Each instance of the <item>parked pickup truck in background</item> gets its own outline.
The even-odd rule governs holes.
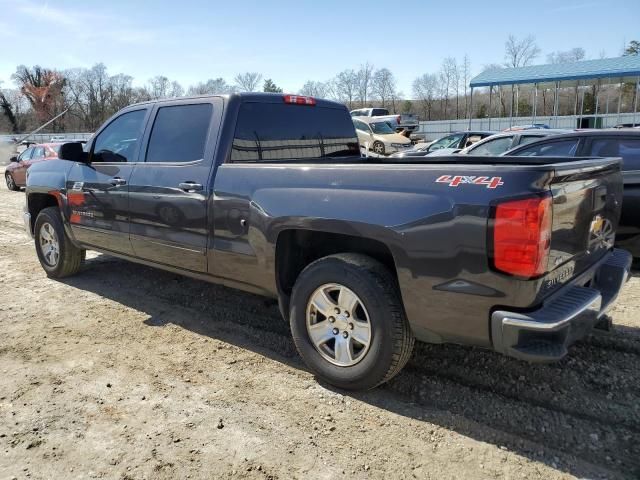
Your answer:
[[[398,114],[394,115],[390,114],[388,110],[384,108],[365,108],[361,109],[350,111],[351,116],[355,118],[360,117],[376,117],[377,120],[385,121],[389,122],[391,126],[397,130],[407,129],[409,132],[413,132],[418,129],[419,124],[418,119],[412,114]]]
[[[623,195],[619,159],[586,159],[568,162],[563,158],[491,157],[441,158],[437,164],[423,159],[361,158],[352,119],[343,105],[314,98],[276,94],[241,94],[168,100],[130,105],[107,121],[90,140],[86,153],[77,142],[62,145],[60,159],[34,165],[29,171],[26,192],[25,224],[35,238],[36,253],[46,274],[55,279],[78,273],[86,249],[276,298],[302,358],[317,376],[343,389],[370,389],[396,375],[410,357],[415,340],[476,345],[529,361],[554,361],[566,356],[568,346],[595,327],[608,327],[606,312],[627,279],[631,260],[629,253],[612,247]]]

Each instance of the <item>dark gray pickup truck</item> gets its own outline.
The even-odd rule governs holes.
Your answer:
[[[423,164],[421,159],[362,159],[350,115],[343,105],[309,97],[269,94],[245,94],[179,99],[133,105],[119,112],[95,133],[85,154],[79,144],[63,144],[59,159],[35,165],[29,171],[26,193],[25,223],[34,238],[37,255],[48,276],[58,278],[78,273],[86,249],[276,298],[302,357],[316,376],[345,389],[369,389],[395,376],[409,359],[415,339],[427,342],[451,342],[479,346],[529,361],[555,361],[566,355],[568,346],[595,327],[608,328],[607,311],[628,277],[631,259],[627,252],[612,248],[623,195],[619,159],[586,159],[499,157],[440,158],[438,163]]]

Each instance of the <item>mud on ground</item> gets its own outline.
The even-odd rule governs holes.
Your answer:
[[[348,395],[319,384],[301,362],[275,304],[263,298],[91,253],[81,274],[64,281],[48,280],[37,261],[32,242],[24,232],[20,213],[25,193],[9,192],[0,186],[0,479],[128,478],[133,479],[218,478],[427,478],[640,478],[640,274],[633,275],[612,313],[617,328],[613,333],[591,336],[571,349],[568,359],[553,365],[532,365],[478,349],[457,346],[419,345],[406,369],[387,385],[369,393]]]

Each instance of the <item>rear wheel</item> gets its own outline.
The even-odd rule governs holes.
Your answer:
[[[5,179],[8,190],[15,191],[19,190],[19,188],[16,184],[11,174],[7,172],[5,175]]]
[[[35,245],[37,254],[41,265],[50,278],[63,278],[77,273],[85,256],[85,250],[77,248],[71,241],[65,233],[59,211],[56,207],[49,207],[42,210],[37,216],[34,229]]]
[[[384,155],[385,153],[385,148],[384,143],[383,143],[379,141],[375,141],[372,148],[375,154]]]
[[[407,362],[413,349],[414,339],[404,313],[395,279],[384,265],[369,257],[358,254],[339,254],[325,257],[312,263],[300,274],[292,292],[290,318],[292,334],[299,353],[308,366],[317,376],[331,384],[344,389],[353,390],[369,389],[387,381],[397,374]]]

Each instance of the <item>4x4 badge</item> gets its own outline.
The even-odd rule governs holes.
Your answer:
[[[462,184],[483,185],[490,189],[494,189],[505,184],[504,183],[501,177],[473,176],[460,176],[442,175],[434,181],[437,183],[445,183],[452,187],[457,187]]]

